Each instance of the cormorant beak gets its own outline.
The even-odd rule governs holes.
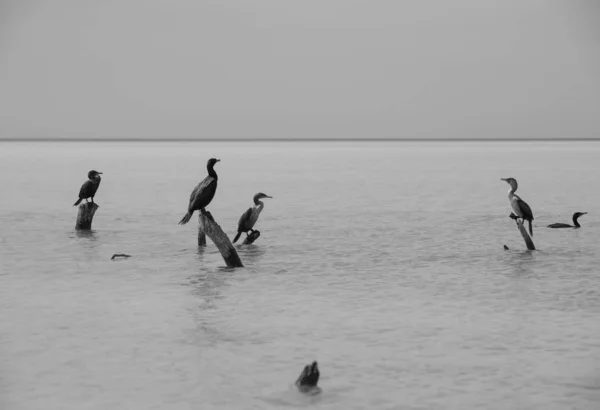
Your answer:
[[[500,180],[507,182],[507,179],[505,178],[500,178]]]
[[[97,174],[104,174],[101,172],[97,172]]]
[[[220,162],[221,160],[220,159],[216,159],[216,162]]]
[[[266,195],[263,197],[267,198],[271,198],[271,199],[274,197]]]

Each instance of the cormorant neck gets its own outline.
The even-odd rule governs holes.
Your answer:
[[[578,228],[581,227],[579,223],[578,222],[579,215],[574,215],[572,221],[573,219],[574,226]]]
[[[214,164],[210,164],[207,166],[208,174],[208,175],[216,179],[218,179],[217,173],[215,172],[214,168]]]
[[[265,205],[264,204],[259,198],[255,197],[254,200],[255,205],[260,206],[261,208]]]

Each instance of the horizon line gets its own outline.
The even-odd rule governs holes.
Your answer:
[[[144,137],[136,138],[121,138],[108,137],[104,138],[0,138],[0,142],[585,142],[600,141],[600,138],[184,138],[148,138]]]

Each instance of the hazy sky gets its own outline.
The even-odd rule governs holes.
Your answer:
[[[99,137],[268,138],[600,138],[600,1],[559,0],[363,0],[0,0],[0,138],[76,138]]]

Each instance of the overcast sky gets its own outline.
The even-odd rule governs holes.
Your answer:
[[[600,1],[592,0],[388,0],[0,0],[0,138],[497,138],[600,138]]]

